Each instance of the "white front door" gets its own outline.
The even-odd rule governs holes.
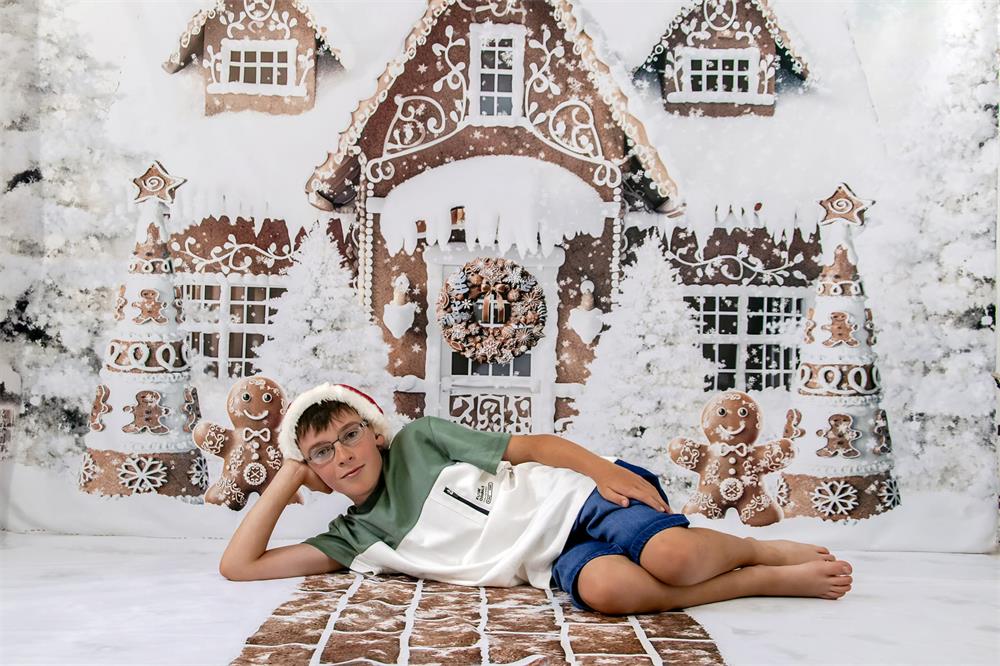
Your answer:
[[[564,258],[563,250],[557,247],[549,257],[529,255],[522,258],[516,253],[498,254],[485,249],[470,251],[465,244],[452,244],[443,247],[431,246],[424,251],[428,277],[428,312],[426,383],[427,388],[425,413],[449,419],[479,430],[524,433],[552,432],[554,415],[555,343],[557,332],[558,298],[557,275]],[[507,363],[479,363],[452,350],[443,340],[435,309],[439,294],[448,276],[473,259],[485,256],[502,256],[521,265],[536,278],[542,287],[547,307],[547,316],[542,339],[530,350]]]

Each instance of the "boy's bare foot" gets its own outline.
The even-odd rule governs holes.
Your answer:
[[[756,564],[760,564],[776,566],[794,565],[814,561],[832,561],[836,559],[825,547],[786,540],[758,540],[751,537],[747,537],[754,546],[756,553]]]
[[[784,566],[768,566],[754,567],[761,575],[762,593],[771,596],[791,596],[814,597],[828,599],[838,599],[851,590],[852,580],[851,574],[852,568],[848,562],[839,560],[829,561],[818,560],[799,564]]]

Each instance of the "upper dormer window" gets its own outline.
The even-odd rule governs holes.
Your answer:
[[[667,101],[675,103],[722,102],[745,104],[774,104],[774,94],[759,93],[760,51],[757,47],[729,49],[716,49],[684,47],[679,49],[681,75],[680,79],[681,89],[667,93]]]
[[[240,93],[266,95],[302,96],[306,94],[305,86],[296,85],[296,55],[298,44],[296,39],[278,40],[242,40],[222,39],[222,82],[210,84],[207,90],[212,93]]]
[[[470,25],[470,39],[472,46],[470,50],[470,89],[472,122],[478,124],[515,124],[522,115],[523,85],[523,62],[525,30],[524,26],[507,24],[502,25],[486,23]]]

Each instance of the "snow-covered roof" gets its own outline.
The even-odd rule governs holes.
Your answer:
[[[764,20],[764,27],[777,46],[787,57],[794,72],[804,78],[808,76],[808,64],[797,46],[800,42],[794,35],[779,14],[781,10],[775,7],[775,3],[764,0],[747,0],[748,6],[752,5],[760,12]],[[707,6],[704,0],[665,0],[664,5],[668,5],[673,17],[663,34],[648,56],[644,65],[650,65],[669,45],[670,39],[681,26],[692,18],[700,20],[702,16],[692,16],[693,13],[702,14]],[[717,9],[720,4],[724,10],[725,0],[722,2],[708,5]],[[734,4],[735,0],[728,0]]]
[[[205,7],[205,0],[177,0],[167,3],[79,3],[68,8],[95,37],[89,44],[96,55],[116,62],[121,70],[117,99],[106,125],[113,138],[135,155],[137,176],[154,158],[187,183],[179,188],[171,233],[210,214],[282,218],[289,222],[290,234],[325,215],[310,204],[302,186],[313,166],[322,162],[344,128],[354,124],[358,100],[368,100],[379,90],[386,63],[398,57],[403,41],[427,10],[426,1],[309,3],[319,22],[338,31],[334,41],[355,65],[347,69],[318,65],[315,108],[297,115],[274,115],[250,110],[204,116],[204,80],[193,67],[169,76],[161,67],[162,55],[171,51],[191,16]],[[722,118],[670,115],[664,110],[658,86],[644,89],[631,85],[627,72],[644,61],[678,11],[678,2],[636,3],[579,0],[568,6],[597,56],[612,72],[631,116],[643,129],[687,207],[686,225],[736,223],[731,208],[741,217],[760,203],[760,218],[770,226],[790,227],[796,219],[806,232],[823,210],[817,203],[845,181],[863,198],[878,199],[881,144],[867,86],[840,3],[771,1],[783,29],[794,31],[795,44],[808,55],[809,79],[805,87],[779,89],[773,116]],[[135,187],[123,182],[120,201],[132,201]]]
[[[540,252],[547,257],[557,244],[580,233],[600,236],[605,218],[615,215],[617,206],[605,204],[594,189],[575,174],[551,163],[524,156],[497,155],[472,157],[424,171],[393,189],[380,206],[380,228],[389,252],[394,254],[402,249],[411,254],[417,246],[417,220],[425,221],[427,244],[447,244],[452,230],[451,209],[460,206],[464,208],[464,227],[467,246],[472,249],[477,241],[484,246],[497,245],[501,252],[506,252],[513,246],[523,255]],[[505,188],[496,188],[495,182],[504,182]]]
[[[425,6],[423,2],[401,3],[389,11],[375,3],[310,3],[317,20],[330,27],[342,52],[353,54],[359,64],[354,70],[318,63],[315,108],[297,115],[281,115],[252,111],[228,112],[206,117],[204,113],[204,79],[198,70],[190,67],[171,76],[161,66],[164,53],[169,53],[190,17],[205,6],[204,0],[175,0],[165,3],[81,3],[69,7],[81,26],[96,36],[90,47],[97,56],[114,62],[119,70],[118,98],[110,110],[107,128],[112,138],[134,156],[136,176],[153,160],[159,160],[172,175],[188,180],[178,189],[169,232],[176,232],[211,215],[255,217],[258,224],[266,217],[287,220],[290,235],[327,215],[310,205],[303,189],[303,181],[349,121],[354,103],[368,91],[386,61],[395,54],[399,41]],[[135,185],[123,181],[117,200],[130,203],[135,195]]]
[[[629,73],[606,46],[597,26],[575,0],[546,0],[560,17],[565,28],[565,35],[594,77],[602,98],[612,109],[613,117],[632,143],[634,152],[660,197],[667,200],[665,208],[672,211],[676,197],[676,186],[658,152],[651,145],[644,125],[637,115],[638,108],[630,102],[629,91],[633,91]],[[317,193],[330,186],[328,180],[355,159],[352,151],[360,138],[368,121],[388,96],[388,92],[398,77],[404,73],[408,62],[436,24],[440,16],[455,0],[428,0],[426,10],[406,36],[396,57],[389,60],[370,95],[360,100],[352,115],[351,122],[341,134],[336,149],[317,167],[305,186],[311,200],[318,208],[329,210],[332,204]]]
[[[655,82],[644,90],[643,102],[650,105],[647,131],[674,176],[686,208],[680,223],[692,228],[763,224],[780,236],[797,227],[811,233],[823,212],[817,201],[828,197],[842,181],[848,183],[861,197],[878,199],[885,153],[865,75],[859,60],[842,3],[771,1],[767,7],[804,63],[808,60],[808,82],[778,88],[773,116],[708,117],[671,114],[663,108],[660,87]],[[625,51],[623,56],[636,67],[642,64],[660,38],[648,24],[669,25],[688,1],[640,5],[643,21],[636,21],[640,11],[633,6],[629,11],[593,0],[587,4],[601,23],[611,43]]]
[[[200,9],[191,17],[179,38],[177,47],[163,64],[164,69],[169,73],[175,73],[185,67],[196,58],[203,48],[203,29],[206,22],[214,18],[221,12],[225,11],[225,0],[215,0],[211,7]],[[305,16],[309,28],[313,30],[317,41],[333,56],[342,61],[342,55],[339,49],[334,46],[329,38],[327,26],[320,22],[308,4],[302,0],[293,0],[293,6]]]

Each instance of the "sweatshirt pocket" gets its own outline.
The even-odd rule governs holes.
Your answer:
[[[475,503],[459,494],[446,485],[443,489],[443,493],[448,497],[479,512],[485,516],[489,515],[490,511]]]

